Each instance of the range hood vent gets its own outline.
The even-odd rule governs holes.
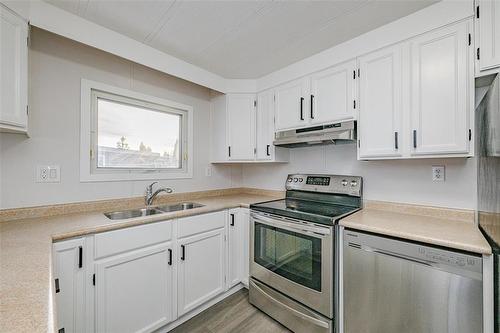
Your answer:
[[[276,133],[275,138],[274,145],[280,147],[294,148],[299,147],[304,147],[316,145],[337,144],[344,144],[355,143],[357,138],[356,125],[356,121],[348,121],[336,123],[291,130],[281,131]]]

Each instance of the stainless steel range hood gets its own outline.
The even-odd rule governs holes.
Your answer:
[[[303,147],[315,145],[338,144],[342,144],[355,143],[357,138],[356,125],[356,121],[345,121],[347,122],[342,122],[304,128],[277,132],[273,143],[275,146],[292,148],[299,147]]]

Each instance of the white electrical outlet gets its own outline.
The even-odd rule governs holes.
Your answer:
[[[445,181],[445,166],[432,166],[432,180],[435,181]]]
[[[38,165],[36,168],[36,178],[35,176],[36,182],[42,183],[40,182],[49,183],[55,183],[60,182],[60,166],[58,165],[53,165],[49,166],[43,165]]]
[[[206,177],[210,177],[212,174],[212,168],[209,166],[205,168],[205,175]]]

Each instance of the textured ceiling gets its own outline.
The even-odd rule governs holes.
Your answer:
[[[227,78],[257,78],[324,50],[437,2],[433,0],[397,0],[385,1],[377,0],[337,1],[221,1],[123,0],[119,1],[107,0],[45,0],[49,3],[162,51]]]

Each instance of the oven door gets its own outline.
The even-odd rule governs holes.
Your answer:
[[[251,235],[250,272],[251,276],[260,281],[324,315],[333,319],[333,271],[334,267],[333,246],[333,227],[321,226],[313,223],[252,211],[251,216]]]

